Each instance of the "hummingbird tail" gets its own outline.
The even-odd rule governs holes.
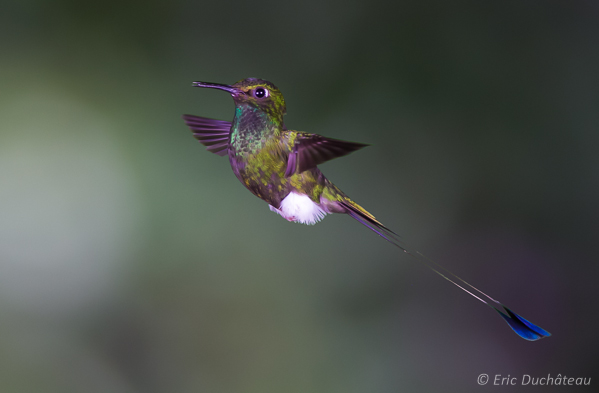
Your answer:
[[[392,244],[448,281],[499,313],[516,334],[527,340],[534,341],[546,337],[551,336],[551,334],[538,326],[530,322],[514,312],[500,302],[492,298],[442,266],[426,257],[419,252],[413,253],[407,249],[397,234],[392,231],[379,222],[369,213],[352,201],[339,202],[345,209],[348,215],[356,220]]]

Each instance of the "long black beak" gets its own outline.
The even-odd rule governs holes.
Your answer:
[[[197,87],[218,89],[226,91],[232,94],[237,94],[241,92],[239,89],[233,87],[228,85],[215,83],[206,82],[194,81],[196,82],[192,82],[192,86]]]

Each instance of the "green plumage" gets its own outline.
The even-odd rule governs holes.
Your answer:
[[[360,149],[367,145],[323,137],[319,135],[288,130],[282,120],[286,110],[284,98],[273,83],[249,77],[230,86],[212,83],[194,82],[194,86],[219,89],[229,92],[233,98],[236,106],[234,120],[230,122],[189,115],[184,115],[184,119],[196,137],[210,151],[221,156],[228,155],[231,166],[236,176],[252,193],[268,203],[271,209],[290,221],[308,224],[314,224],[330,213],[345,213],[367,227],[404,252],[418,259],[433,271],[497,311],[517,334],[530,341],[550,336],[548,332],[522,318],[503,305],[437,264],[407,250],[402,244],[396,234],[381,224],[369,213],[351,200],[322,174],[317,165]],[[461,286],[466,285],[489,300],[484,300]],[[436,269],[443,269],[443,273]]]
[[[288,130],[283,120],[286,110],[284,97],[273,83],[249,77],[230,86],[210,83],[195,82],[196,86],[221,89],[230,92],[235,102],[235,115],[229,130],[226,149],[233,171],[242,184],[255,195],[268,203],[289,221],[313,223],[319,220],[301,220],[301,211],[296,215],[286,213],[286,207],[281,204],[290,193],[308,197],[324,214],[333,213],[347,213],[348,208],[379,224],[372,215],[349,199],[346,195],[327,179],[316,166],[321,163],[350,153],[367,145],[337,140],[303,132]],[[188,123],[200,141],[210,147],[214,137],[210,132],[210,122],[224,122],[187,115]]]

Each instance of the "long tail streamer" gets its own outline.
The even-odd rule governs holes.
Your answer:
[[[551,334],[545,330],[525,319],[500,302],[494,299],[437,263],[427,258],[419,252],[413,253],[406,249],[403,243],[395,233],[378,222],[367,216],[349,204],[344,204],[349,215],[356,220],[373,231],[387,241],[407,254],[423,264],[431,270],[483,303],[495,310],[520,337],[530,341],[535,341],[545,337],[551,336]]]

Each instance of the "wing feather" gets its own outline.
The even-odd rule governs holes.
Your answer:
[[[207,150],[220,156],[224,156],[228,154],[228,146],[230,135],[231,122],[191,115],[182,115],[185,122],[191,130],[194,136],[202,145],[207,146]]]
[[[289,155],[287,165],[286,176],[288,177],[294,174],[303,172],[325,162],[351,153],[369,145],[365,144],[346,141],[331,138],[327,138],[316,134],[302,133],[297,133],[294,144]]]

